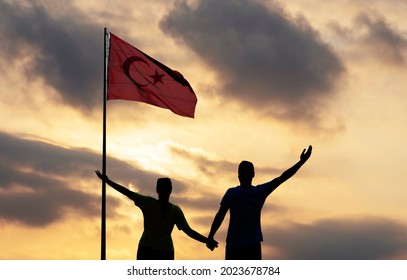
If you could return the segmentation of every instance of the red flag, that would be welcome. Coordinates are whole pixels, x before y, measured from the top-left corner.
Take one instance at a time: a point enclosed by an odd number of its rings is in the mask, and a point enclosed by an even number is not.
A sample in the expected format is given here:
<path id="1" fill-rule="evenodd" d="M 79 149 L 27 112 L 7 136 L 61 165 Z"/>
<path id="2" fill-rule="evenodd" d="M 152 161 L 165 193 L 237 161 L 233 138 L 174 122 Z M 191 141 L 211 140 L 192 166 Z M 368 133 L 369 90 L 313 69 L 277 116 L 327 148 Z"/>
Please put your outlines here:
<path id="1" fill-rule="evenodd" d="M 146 103 L 160 107 L 169 109 L 176 114 L 187 117 L 193 118 L 197 101 L 196 95 L 188 82 L 180 73 L 169 68 L 111 33 L 110 34 L 110 43 L 108 63 L 108 88 L 107 99 L 110 100 L 116 99 L 137 101 Z"/>

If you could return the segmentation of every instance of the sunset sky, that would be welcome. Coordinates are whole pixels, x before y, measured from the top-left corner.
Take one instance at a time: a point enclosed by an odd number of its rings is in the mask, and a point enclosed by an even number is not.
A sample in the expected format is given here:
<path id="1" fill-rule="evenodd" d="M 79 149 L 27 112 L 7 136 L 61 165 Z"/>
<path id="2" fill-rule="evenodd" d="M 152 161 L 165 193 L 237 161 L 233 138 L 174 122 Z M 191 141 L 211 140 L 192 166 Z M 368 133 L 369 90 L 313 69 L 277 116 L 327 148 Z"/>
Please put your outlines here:
<path id="1" fill-rule="evenodd" d="M 269 196 L 262 211 L 263 243 L 263 259 L 407 259 L 407 129 L 407 2 L 398 0 L 285 0 L 154 0 L 19 1 L 0 0 L 0 114 L 2 121 L 0 125 L 0 259 L 100 259 L 100 230 L 101 184 L 94 171 L 102 166 L 103 30 L 106 26 L 111 32 L 168 66 L 182 73 L 194 89 L 198 99 L 194 119 L 179 116 L 168 110 L 137 102 L 109 101 L 107 105 L 107 175 L 113 180 L 135 191 L 156 197 L 155 186 L 158 177 L 171 177 L 174 186 L 171 201 L 182 208 L 191 227 L 206 236 L 223 195 L 228 188 L 238 185 L 237 166 L 243 160 L 253 161 L 256 172 L 254 185 L 270 181 L 297 162 L 303 149 L 313 144 L 313 155 L 298 173 Z M 139 239 L 143 229 L 141 211 L 125 197 L 109 187 L 107 191 L 107 259 L 135 259 Z M 175 259 L 224 259 L 225 238 L 228 222 L 226 218 L 215 237 L 219 242 L 219 248 L 212 252 L 174 227 Z"/>

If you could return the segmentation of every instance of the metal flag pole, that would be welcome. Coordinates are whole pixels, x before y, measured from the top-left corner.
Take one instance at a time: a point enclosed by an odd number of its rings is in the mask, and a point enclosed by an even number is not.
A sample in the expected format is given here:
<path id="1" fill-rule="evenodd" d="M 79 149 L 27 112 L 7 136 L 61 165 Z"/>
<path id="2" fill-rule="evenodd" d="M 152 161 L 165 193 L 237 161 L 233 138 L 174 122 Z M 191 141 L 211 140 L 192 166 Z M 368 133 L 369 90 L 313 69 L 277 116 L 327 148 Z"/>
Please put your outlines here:
<path id="1" fill-rule="evenodd" d="M 108 28 L 104 28 L 104 63 L 103 96 L 103 137 L 102 160 L 102 175 L 105 176 L 106 174 L 106 111 L 107 93 L 108 73 L 107 69 L 108 65 L 109 45 L 110 41 L 110 35 L 107 29 Z M 101 260 L 106 260 L 106 182 L 102 179 L 102 192 L 101 227 Z"/>

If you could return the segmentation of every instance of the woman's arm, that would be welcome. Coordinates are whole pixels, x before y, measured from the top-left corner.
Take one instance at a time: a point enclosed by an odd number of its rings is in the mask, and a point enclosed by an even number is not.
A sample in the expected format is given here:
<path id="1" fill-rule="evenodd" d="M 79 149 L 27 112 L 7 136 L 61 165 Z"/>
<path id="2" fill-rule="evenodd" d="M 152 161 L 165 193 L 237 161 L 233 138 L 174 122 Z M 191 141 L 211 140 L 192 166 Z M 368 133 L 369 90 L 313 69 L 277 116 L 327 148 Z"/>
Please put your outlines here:
<path id="1" fill-rule="evenodd" d="M 206 237 L 197 232 L 188 226 L 184 229 L 183 230 L 188 236 L 200 242 L 207 244 L 208 245 L 206 246 L 212 250 L 217 247 L 218 247 L 218 242 L 213 239 L 209 239 Z"/>
<path id="2" fill-rule="evenodd" d="M 98 177 L 103 181 L 104 181 L 113 188 L 124 195 L 131 199 L 133 198 L 135 193 L 121 185 L 120 185 L 113 181 L 108 178 L 108 176 L 104 175 L 101 174 L 99 170 L 96 170 L 95 172 Z"/>

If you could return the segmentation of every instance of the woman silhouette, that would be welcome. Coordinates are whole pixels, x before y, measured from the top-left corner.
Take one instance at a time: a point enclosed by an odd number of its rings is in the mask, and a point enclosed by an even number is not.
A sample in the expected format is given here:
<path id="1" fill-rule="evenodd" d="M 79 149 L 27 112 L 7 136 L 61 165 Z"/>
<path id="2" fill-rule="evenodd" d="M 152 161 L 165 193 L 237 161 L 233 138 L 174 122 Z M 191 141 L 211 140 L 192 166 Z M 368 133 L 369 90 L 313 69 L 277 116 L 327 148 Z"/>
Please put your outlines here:
<path id="1" fill-rule="evenodd" d="M 180 207 L 168 201 L 172 191 L 172 181 L 168 178 L 160 178 L 157 180 L 156 191 L 158 195 L 158 200 L 152 197 L 142 195 L 132 191 L 118 184 L 107 177 L 102 175 L 98 169 L 96 173 L 98 177 L 116 190 L 134 201 L 135 205 L 141 209 L 144 219 L 144 230 L 138 245 L 137 256 L 138 260 L 174 260 L 174 248 L 171 234 L 175 224 L 179 230 L 184 231 L 188 236 L 207 245 L 212 248 L 217 247 L 218 242 L 208 239 L 194 230 L 189 226 L 183 213 Z"/>

